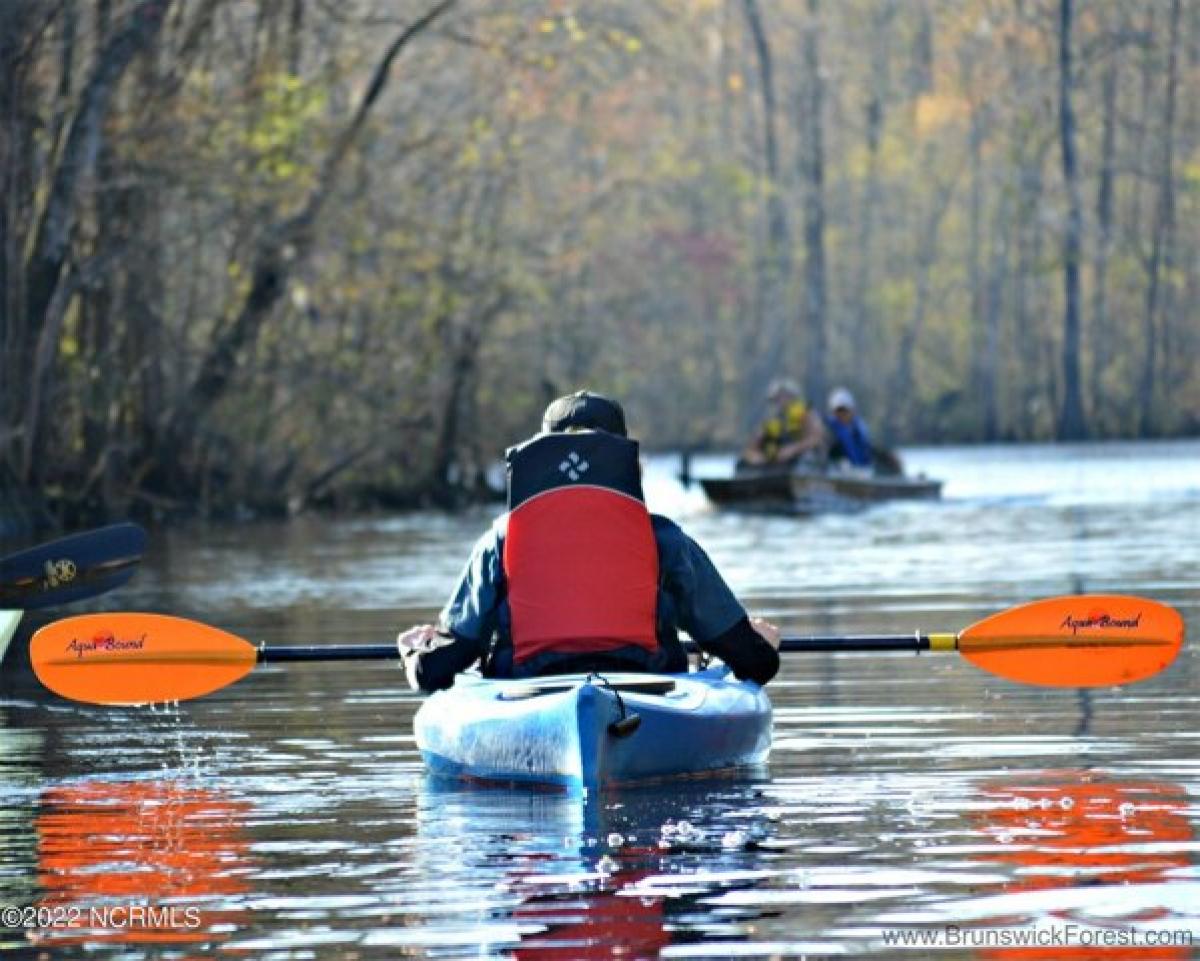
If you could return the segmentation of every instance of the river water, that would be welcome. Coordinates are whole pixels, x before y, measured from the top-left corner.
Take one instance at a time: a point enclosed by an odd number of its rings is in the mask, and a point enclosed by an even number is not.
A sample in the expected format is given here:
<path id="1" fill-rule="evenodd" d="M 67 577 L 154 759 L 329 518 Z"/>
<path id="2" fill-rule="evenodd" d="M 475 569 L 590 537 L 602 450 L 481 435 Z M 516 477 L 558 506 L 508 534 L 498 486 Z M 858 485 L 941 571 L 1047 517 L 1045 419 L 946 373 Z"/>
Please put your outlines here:
<path id="1" fill-rule="evenodd" d="M 754 775 L 580 798 L 530 791 L 468 789 L 427 779 L 410 735 L 416 700 L 393 663 L 294 664 L 259 668 L 238 684 L 196 702 L 153 709 L 108 709 L 68 703 L 44 693 L 21 663 L 22 629 L 0 685 L 0 903 L 27 909 L 0 935 L 0 947 L 47 957 L 193 958 L 215 953 L 264 958 L 483 957 L 541 958 L 925 956 L 935 948 L 897 944 L 902 937 L 939 938 L 938 958 L 1200 958 L 1200 656 L 1188 648 L 1165 674 L 1129 688 L 1082 692 L 1024 687 L 987 676 L 952 655 L 790 655 L 774 684 L 775 736 L 769 769 Z M 1074 592 L 1140 593 L 1179 607 L 1192 633 L 1200 624 L 1200 442 L 909 450 L 908 467 L 946 480 L 945 500 L 809 519 L 718 514 L 673 480 L 674 459 L 649 458 L 645 482 L 651 508 L 673 515 L 704 545 L 748 606 L 796 633 L 955 631 L 989 613 L 1032 598 Z M 94 606 L 171 611 L 268 643 L 377 642 L 436 612 L 488 511 L 154 531 L 151 551 L 134 584 Z M 698 460 L 694 473 L 729 471 L 728 457 Z M 1021 937 L 1043 946 L 1034 952 L 1012 946 Z"/>

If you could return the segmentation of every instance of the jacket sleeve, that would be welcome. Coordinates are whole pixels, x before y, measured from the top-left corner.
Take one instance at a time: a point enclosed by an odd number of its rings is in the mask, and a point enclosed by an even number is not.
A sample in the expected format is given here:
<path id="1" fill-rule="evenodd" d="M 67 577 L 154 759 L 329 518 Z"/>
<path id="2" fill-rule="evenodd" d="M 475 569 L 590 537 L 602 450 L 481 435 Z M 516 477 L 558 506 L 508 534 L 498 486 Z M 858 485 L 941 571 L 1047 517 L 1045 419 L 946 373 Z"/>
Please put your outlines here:
<path id="1" fill-rule="evenodd" d="M 420 655 L 414 655 L 415 663 L 409 665 L 410 678 L 420 690 L 430 692 L 450 687 L 458 673 L 467 669 L 484 655 L 497 625 L 499 608 L 505 591 L 502 558 L 505 518 L 500 518 L 476 543 L 451 596 L 439 617 L 441 632 L 454 638 L 451 643 Z"/>
<path id="2" fill-rule="evenodd" d="M 417 689 L 429 693 L 451 687 L 457 674 L 467 669 L 483 655 L 483 645 L 478 641 L 454 635 L 454 642 L 420 655 L 412 655 L 414 663 L 409 674 Z"/>
<path id="3" fill-rule="evenodd" d="M 660 576 L 663 588 L 669 596 L 676 626 L 686 631 L 702 649 L 724 661 L 739 678 L 764 684 L 775 676 L 779 668 L 779 653 L 751 626 L 746 612 L 703 549 L 673 522 L 655 515 L 653 521 L 660 558 Z"/>
<path id="4" fill-rule="evenodd" d="M 780 665 L 780 655 L 751 625 L 748 618 L 743 617 L 732 628 L 715 638 L 697 642 L 704 650 L 725 662 L 739 679 L 752 681 L 763 686 L 777 675 Z"/>

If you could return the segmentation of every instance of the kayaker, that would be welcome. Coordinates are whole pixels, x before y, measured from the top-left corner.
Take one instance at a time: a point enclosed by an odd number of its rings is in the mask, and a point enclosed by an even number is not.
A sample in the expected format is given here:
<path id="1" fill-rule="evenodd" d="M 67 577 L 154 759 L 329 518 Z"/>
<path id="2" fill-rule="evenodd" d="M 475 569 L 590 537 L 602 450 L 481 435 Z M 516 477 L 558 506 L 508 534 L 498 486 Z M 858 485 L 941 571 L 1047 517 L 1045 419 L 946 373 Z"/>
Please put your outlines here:
<path id="1" fill-rule="evenodd" d="M 799 387 L 795 381 L 785 378 L 776 378 L 770 385 L 767 396 L 768 414 L 743 452 L 739 461 L 740 465 L 762 466 L 771 465 L 788 465 L 807 455 L 820 454 L 825 450 L 827 440 L 821 419 L 803 400 Z"/>
<path id="2" fill-rule="evenodd" d="M 683 672 L 689 666 L 677 632 L 684 629 L 704 651 L 726 662 L 738 677 L 766 684 L 779 670 L 779 631 L 770 622 L 749 618 L 702 548 L 669 519 L 647 512 L 642 497 L 637 443 L 627 438 L 624 412 L 617 402 L 598 394 L 582 391 L 554 400 L 544 414 L 542 432 L 508 451 L 509 508 L 477 542 L 437 625 L 419 625 L 399 634 L 398 642 L 412 687 L 431 692 L 451 686 L 456 675 L 479 662 L 486 677 L 521 677 L 608 670 Z"/>
<path id="3" fill-rule="evenodd" d="M 846 387 L 836 387 L 829 395 L 825 422 L 830 438 L 828 457 L 831 462 L 843 461 L 855 467 L 871 467 L 874 460 L 874 451 L 866 425 L 856 411 L 855 399 Z"/>

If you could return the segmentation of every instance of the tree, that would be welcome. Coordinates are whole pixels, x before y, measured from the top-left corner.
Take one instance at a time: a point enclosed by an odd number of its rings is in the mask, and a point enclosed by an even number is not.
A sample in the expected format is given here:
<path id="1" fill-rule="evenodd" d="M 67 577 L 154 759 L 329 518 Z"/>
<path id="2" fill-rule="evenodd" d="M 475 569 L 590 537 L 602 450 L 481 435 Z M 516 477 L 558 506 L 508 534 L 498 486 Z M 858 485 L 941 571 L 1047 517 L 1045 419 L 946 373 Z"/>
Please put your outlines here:
<path id="1" fill-rule="evenodd" d="M 1063 394 L 1057 429 L 1058 438 L 1065 440 L 1081 440 L 1087 433 L 1083 409 L 1080 376 L 1081 333 L 1080 328 L 1080 267 L 1082 244 L 1082 211 L 1076 150 L 1075 118 L 1072 102 L 1072 0 L 1059 0 L 1059 129 L 1063 177 L 1067 198 L 1067 213 L 1063 239 L 1064 314 L 1062 352 Z"/>
<path id="2" fill-rule="evenodd" d="M 821 34 L 819 0 L 808 0 L 808 17 L 803 30 L 804 95 L 800 108 L 800 127 L 803 139 L 802 177 L 805 185 L 804 202 L 805 288 L 802 322 L 805 363 L 805 391 L 822 404 L 827 389 L 828 338 L 827 331 L 828 291 L 825 242 L 825 222 L 824 91 L 820 54 Z"/>

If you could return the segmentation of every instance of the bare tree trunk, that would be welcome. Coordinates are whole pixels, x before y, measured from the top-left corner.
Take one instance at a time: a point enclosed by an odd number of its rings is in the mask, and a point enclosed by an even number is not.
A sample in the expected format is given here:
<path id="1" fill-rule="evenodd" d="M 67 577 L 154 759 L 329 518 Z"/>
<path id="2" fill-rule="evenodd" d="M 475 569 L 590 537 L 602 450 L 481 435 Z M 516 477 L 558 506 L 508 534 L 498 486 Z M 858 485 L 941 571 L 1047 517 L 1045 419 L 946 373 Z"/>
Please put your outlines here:
<path id="1" fill-rule="evenodd" d="M 289 72 L 295 75 L 299 75 L 302 61 L 303 48 L 304 14 L 304 0 L 291 0 L 291 7 L 288 31 L 288 52 L 287 59 Z"/>
<path id="2" fill-rule="evenodd" d="M 406 45 L 454 6 L 458 0 L 442 0 L 398 34 L 376 66 L 370 84 L 360 100 L 352 118 L 335 139 L 322 164 L 315 183 L 299 213 L 267 227 L 258 245 L 250 271 L 251 285 L 233 321 L 218 334 L 188 391 L 172 412 L 159 450 L 178 465 L 180 452 L 190 449 L 195 429 L 224 394 L 236 370 L 240 351 L 255 340 L 272 307 L 287 289 L 293 271 L 310 251 L 319 217 L 336 184 L 344 159 L 358 138 L 375 103 L 386 85 L 392 64 Z"/>
<path id="3" fill-rule="evenodd" d="M 443 328 L 450 359 L 449 385 L 442 408 L 443 413 L 431 462 L 428 485 L 438 503 L 448 507 L 455 506 L 468 479 L 460 468 L 461 421 L 476 379 L 479 352 L 488 330 L 511 304 L 511 290 L 499 276 L 497 260 L 502 247 L 501 233 L 511 181 L 507 178 L 484 187 L 475 209 L 460 218 L 465 230 L 481 235 L 483 251 L 479 258 L 484 264 L 486 282 L 472 284 L 477 290 L 495 290 L 484 302 L 469 306 L 458 330 L 451 315 L 447 317 Z M 447 263 L 448 274 L 455 274 L 453 267 Z"/>
<path id="4" fill-rule="evenodd" d="M 1150 255 L 1147 267 L 1148 281 L 1146 291 L 1144 322 L 1145 351 L 1138 393 L 1138 405 L 1141 413 L 1139 429 L 1143 437 L 1157 432 L 1161 425 L 1158 419 L 1156 381 L 1158 362 L 1156 344 L 1158 333 L 1157 315 L 1159 311 L 1164 260 L 1169 265 L 1172 258 L 1174 234 L 1174 133 L 1178 71 L 1180 0 L 1173 0 L 1170 13 L 1166 97 L 1163 120 L 1163 140 L 1158 200 Z"/>
<path id="5" fill-rule="evenodd" d="M 79 212 L 79 195 L 84 181 L 94 168 L 103 142 L 103 128 L 118 84 L 134 57 L 151 43 L 161 28 L 170 0 L 143 0 L 104 44 L 81 96 L 80 106 L 71 123 L 40 222 L 26 270 L 27 349 L 33 348 L 28 357 L 28 401 L 25 410 L 20 478 L 25 484 L 35 485 L 40 467 L 45 436 L 41 429 L 42 409 L 50 390 L 49 378 L 53 366 L 43 344 L 57 337 L 57 328 L 68 305 L 60 299 L 59 286 L 68 259 L 71 236 Z"/>
<path id="6" fill-rule="evenodd" d="M 1108 316 L 1108 265 L 1113 243 L 1113 210 L 1114 204 L 1116 115 L 1119 72 L 1118 54 L 1114 50 L 1107 63 L 1101 83 L 1101 99 L 1103 112 L 1101 146 L 1101 159 L 1096 198 L 1096 236 L 1093 260 L 1092 334 L 1093 360 L 1092 369 L 1093 415 L 1103 425 L 1112 400 L 1106 394 L 1105 379 L 1111 356 L 1111 341 L 1113 337 Z"/>
<path id="7" fill-rule="evenodd" d="M 889 386 L 889 396 L 894 401 L 885 409 L 885 436 L 894 436 L 906 430 L 910 425 L 912 402 L 904 403 L 900 399 L 913 397 L 915 350 L 923 329 L 928 309 L 932 270 L 937 258 L 938 240 L 942 223 L 954 193 L 954 183 L 934 187 L 935 194 L 917 239 L 914 267 L 915 275 L 915 295 L 909 321 L 902 330 L 896 353 L 896 360 Z"/>
<path id="8" fill-rule="evenodd" d="M 914 98 L 930 91 L 933 87 L 933 26 L 932 17 L 924 2 L 916 5 L 915 15 L 917 19 L 917 25 L 914 37 L 908 80 L 908 92 L 910 97 Z"/>
<path id="9" fill-rule="evenodd" d="M 982 258 L 983 200 L 984 187 L 981 153 L 984 136 L 981 104 L 973 102 L 968 133 L 968 154 L 971 171 L 968 207 L 968 277 L 970 300 L 970 332 L 969 393 L 974 393 L 978 400 L 978 409 L 981 415 L 986 402 L 981 375 L 984 362 L 984 287 Z M 966 84 L 970 85 L 971 66 L 968 59 Z"/>
<path id="10" fill-rule="evenodd" d="M 76 0 L 64 0 L 62 8 L 62 25 L 60 43 L 59 77 L 57 87 L 55 108 L 50 137 L 50 144 L 58 145 L 67 116 L 74 84 L 75 52 L 78 28 L 78 8 Z"/>
<path id="11" fill-rule="evenodd" d="M 854 363 L 867 370 L 877 362 L 879 356 L 870 352 L 870 344 L 878 338 L 872 302 L 872 292 L 874 260 L 878 248 L 875 242 L 876 216 L 883 200 L 880 179 L 880 150 L 885 118 L 885 99 L 889 89 L 890 51 L 888 43 L 895 19 L 896 7 L 889 2 L 877 8 L 872 21 L 871 44 L 871 81 L 865 112 L 865 130 L 868 158 L 859 224 L 857 274 L 854 283 L 854 325 L 851 334 L 851 348 Z M 860 384 L 869 407 L 883 399 L 870 383 Z"/>
<path id="12" fill-rule="evenodd" d="M 28 312 L 32 325 L 39 325 L 53 296 L 67 258 L 69 240 L 77 212 L 78 194 L 84 179 L 93 169 L 102 138 L 102 128 L 118 83 L 134 56 L 151 42 L 161 27 L 170 0 L 144 0 L 129 15 L 102 51 L 84 90 L 80 106 L 71 126 L 39 226 L 26 272 L 28 279 Z"/>
<path id="13" fill-rule="evenodd" d="M 1007 228 L 1011 207 L 1009 190 L 1003 190 L 994 217 L 995 228 L 987 288 L 983 300 L 982 354 L 978 365 L 979 391 L 982 402 L 982 436 L 985 441 L 994 442 L 1000 438 L 1000 409 L 998 385 L 999 377 L 1001 320 L 1003 315 L 1003 294 L 1009 273 L 1009 249 Z"/>
<path id="14" fill-rule="evenodd" d="M 823 111 L 824 92 L 820 56 L 820 14 L 818 0 L 808 0 L 808 17 L 803 36 L 804 99 L 800 126 L 804 137 L 802 172 L 806 186 L 804 227 L 805 247 L 805 290 L 803 318 L 805 361 L 805 392 L 818 404 L 823 403 L 827 385 L 827 273 L 825 251 L 825 225 Z"/>
<path id="15" fill-rule="evenodd" d="M 486 334 L 494 322 L 510 305 L 510 292 L 502 288 L 496 296 L 467 319 L 451 355 L 450 382 L 443 410 L 443 415 L 432 459 L 432 491 L 436 502 L 443 506 L 455 506 L 467 477 L 455 475 L 461 438 L 461 415 L 476 376 L 480 348 Z"/>
<path id="16" fill-rule="evenodd" d="M 1075 121 L 1071 97 L 1072 77 L 1071 43 L 1072 27 L 1072 0 L 1060 0 L 1059 61 L 1059 125 L 1063 175 L 1068 203 L 1067 221 L 1063 241 L 1065 308 L 1062 352 L 1063 394 L 1057 432 L 1060 440 L 1081 440 L 1087 432 L 1083 409 L 1080 379 L 1080 361 L 1081 339 L 1079 301 L 1082 222 L 1080 191 L 1076 156 Z"/>
<path id="17" fill-rule="evenodd" d="M 777 100 L 774 82 L 772 54 L 757 0 L 743 0 L 742 8 L 752 39 L 758 68 L 763 124 L 763 144 L 766 173 L 765 181 L 766 245 L 759 255 L 757 268 L 758 298 L 761 314 L 761 328 L 758 339 L 758 354 L 747 367 L 751 374 L 744 388 L 744 407 L 749 410 L 756 409 L 766 383 L 779 372 L 787 328 L 785 295 L 790 268 L 791 250 L 790 235 L 784 203 L 777 134 Z"/>
<path id="18" fill-rule="evenodd" d="M 10 473 L 16 474 L 19 432 L 16 428 L 27 397 L 28 353 L 27 317 L 23 308 L 24 283 L 22 258 L 27 239 L 24 229 L 33 197 L 32 160 L 36 119 L 29 105 L 35 101 L 36 72 L 26 51 L 36 30 L 36 0 L 11 0 L 4 8 L 5 23 L 0 32 L 0 413 L 0 464 L 6 461 Z"/>

